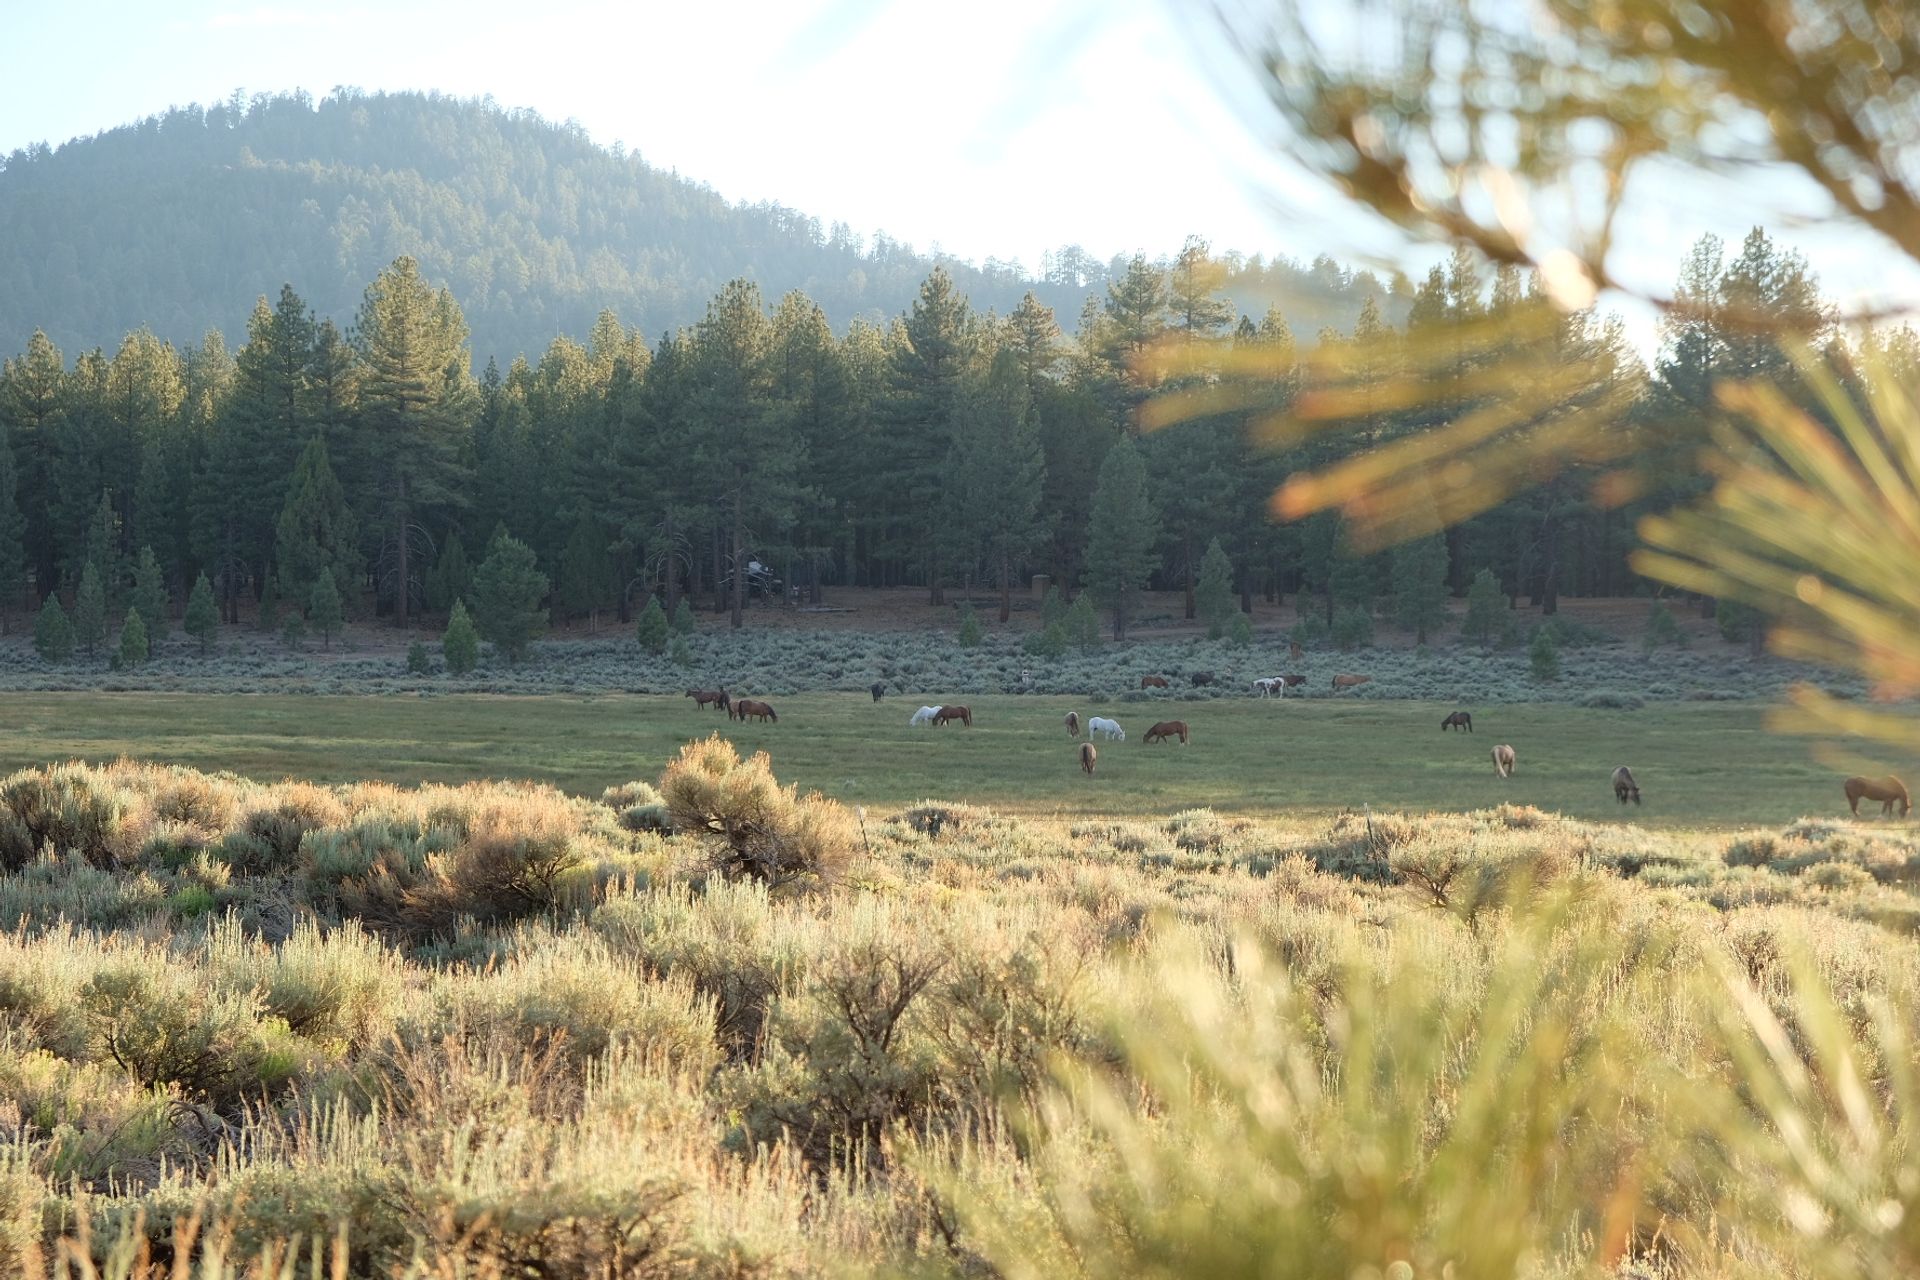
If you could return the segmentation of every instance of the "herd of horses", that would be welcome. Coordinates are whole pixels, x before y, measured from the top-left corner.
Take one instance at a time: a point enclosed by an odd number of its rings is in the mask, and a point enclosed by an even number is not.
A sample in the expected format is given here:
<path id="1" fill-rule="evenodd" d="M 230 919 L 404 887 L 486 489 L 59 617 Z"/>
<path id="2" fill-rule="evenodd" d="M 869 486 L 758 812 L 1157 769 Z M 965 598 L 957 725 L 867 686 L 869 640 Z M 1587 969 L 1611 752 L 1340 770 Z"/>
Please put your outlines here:
<path id="1" fill-rule="evenodd" d="M 1852 814 L 1858 817 L 1860 800 L 1881 802 L 1883 816 L 1910 814 L 1912 801 L 1905 783 L 1891 775 L 1882 778 L 1848 777 L 1842 786 Z M 1113 718 L 1094 716 L 1084 722 L 1087 741 L 1079 741 L 1084 726 L 1078 712 L 1069 711 L 1063 719 L 1067 733 L 1077 742 L 1080 767 L 1089 776 L 1096 771 L 1098 752 L 1092 740 L 1126 741 L 1126 730 Z M 777 723 L 779 717 L 767 701 L 732 697 L 726 689 L 689 689 L 685 692 L 699 708 L 716 707 L 734 720 Z M 957 705 L 923 705 L 910 717 L 910 726 L 942 726 L 955 722 L 970 728 L 974 720 L 969 706 Z M 1618 804 L 1642 804 L 1641 790 L 1631 770 L 1623 764 L 1612 771 L 1611 785 Z M 1178 739 L 1183 746 L 1190 742 L 1190 728 L 1186 721 L 1171 720 L 1156 723 L 1143 734 L 1143 743 L 1151 744 Z M 1287 674 L 1253 680 L 1253 690 L 1261 696 L 1285 696 L 1287 690 L 1305 684 L 1304 675 Z M 1491 756 L 1497 776 L 1504 779 L 1514 776 L 1518 756 L 1511 743 L 1493 746 Z M 1473 733 L 1472 714 L 1458 709 L 1441 719 L 1441 730 Z M 1331 686 L 1335 692 L 1369 683 L 1372 677 L 1362 674 L 1334 675 Z M 1170 688 L 1169 678 L 1151 673 L 1140 678 L 1141 689 Z M 1212 672 L 1195 671 L 1189 677 L 1194 688 L 1214 684 L 1217 678 Z M 876 681 L 869 690 L 875 703 L 883 699 L 886 685 Z"/>

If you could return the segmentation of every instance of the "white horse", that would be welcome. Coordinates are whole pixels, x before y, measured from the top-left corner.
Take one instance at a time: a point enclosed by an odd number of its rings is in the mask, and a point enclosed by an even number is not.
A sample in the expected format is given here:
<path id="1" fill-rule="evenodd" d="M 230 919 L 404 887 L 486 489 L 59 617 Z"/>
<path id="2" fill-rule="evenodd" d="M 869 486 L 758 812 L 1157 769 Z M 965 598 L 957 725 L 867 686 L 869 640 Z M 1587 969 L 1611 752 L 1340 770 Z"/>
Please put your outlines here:
<path id="1" fill-rule="evenodd" d="M 939 706 L 923 706 L 913 715 L 910 721 L 910 727 L 930 724 L 941 709 Z"/>
<path id="2" fill-rule="evenodd" d="M 1121 727 L 1116 721 L 1101 717 L 1093 717 L 1088 722 L 1088 728 L 1089 736 L 1101 735 L 1114 740 L 1124 741 L 1126 735 Z"/>

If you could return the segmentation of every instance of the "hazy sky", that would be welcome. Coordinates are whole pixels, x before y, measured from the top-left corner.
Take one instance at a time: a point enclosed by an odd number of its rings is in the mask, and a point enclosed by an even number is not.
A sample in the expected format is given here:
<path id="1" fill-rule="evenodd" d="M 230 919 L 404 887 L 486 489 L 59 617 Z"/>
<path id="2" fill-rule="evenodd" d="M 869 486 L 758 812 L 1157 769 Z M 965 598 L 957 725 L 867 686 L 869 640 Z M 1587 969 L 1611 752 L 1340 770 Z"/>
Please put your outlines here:
<path id="1" fill-rule="evenodd" d="M 1137 249 L 1168 255 L 1193 231 L 1223 248 L 1307 256 L 1326 250 L 1348 261 L 1387 242 L 1364 237 L 1365 221 L 1295 179 L 1249 123 L 1264 118 L 1238 64 L 1220 46 L 1201 0 L 973 0 L 963 7 L 918 0 L 735 0 L 731 4 L 408 0 L 328 5 L 208 0 L 43 4 L 0 0 L 0 151 L 100 131 L 167 107 L 245 90 L 434 89 L 579 121 L 599 143 L 619 142 L 734 199 L 772 199 L 818 217 L 973 259 L 1014 258 L 1033 270 L 1045 249 L 1075 241 L 1102 258 Z M 1736 244 L 1753 215 L 1738 193 L 1707 192 L 1635 221 L 1629 262 L 1646 289 L 1666 289 L 1688 244 L 1708 229 Z M 1844 300 L 1920 298 L 1914 272 L 1859 236 L 1822 241 L 1803 229 L 1780 232 L 1807 252 L 1831 292 Z M 1628 308 L 1637 341 L 1651 345 L 1651 313 Z"/>

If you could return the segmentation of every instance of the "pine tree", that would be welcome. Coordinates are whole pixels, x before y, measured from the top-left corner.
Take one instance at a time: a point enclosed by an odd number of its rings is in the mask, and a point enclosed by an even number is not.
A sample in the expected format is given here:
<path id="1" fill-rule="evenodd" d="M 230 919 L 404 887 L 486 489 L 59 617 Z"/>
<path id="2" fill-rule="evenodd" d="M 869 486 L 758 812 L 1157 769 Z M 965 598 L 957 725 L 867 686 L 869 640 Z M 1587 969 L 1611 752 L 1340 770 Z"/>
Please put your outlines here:
<path id="1" fill-rule="evenodd" d="M 957 640 L 961 648 L 976 648 L 983 642 L 982 630 L 977 613 L 970 602 L 962 606 L 960 613 L 960 623 Z"/>
<path id="2" fill-rule="evenodd" d="M 1462 623 L 1462 633 L 1464 637 L 1481 645 L 1483 649 L 1490 648 L 1501 630 L 1501 613 L 1505 605 L 1505 599 L 1494 571 L 1484 568 L 1477 572 L 1469 587 L 1465 614 Z"/>
<path id="3" fill-rule="evenodd" d="M 72 627 L 57 597 L 49 594 L 35 620 L 34 647 L 44 660 L 54 663 L 65 662 L 72 654 L 74 643 Z"/>
<path id="4" fill-rule="evenodd" d="M 89 657 L 94 655 L 98 646 L 105 638 L 107 605 L 99 571 L 91 560 L 83 568 L 75 599 L 74 622 L 75 640 Z"/>
<path id="5" fill-rule="evenodd" d="M 1086 568 L 1088 590 L 1103 609 L 1110 613 L 1115 639 L 1123 639 L 1155 561 L 1154 547 L 1158 540 L 1158 522 L 1148 493 L 1146 471 L 1138 451 L 1127 437 L 1123 437 L 1110 449 L 1101 469 L 1093 500 Z"/>
<path id="6" fill-rule="evenodd" d="M 456 599 L 453 603 L 447 627 L 442 639 L 442 652 L 449 674 L 464 675 L 472 671 L 477 665 L 479 653 L 479 639 L 463 599 Z"/>
<path id="7" fill-rule="evenodd" d="M 556 593 L 564 616 L 588 616 L 592 628 L 600 611 L 608 606 L 616 592 L 612 562 L 608 553 L 610 534 L 594 517 L 583 514 L 575 523 L 561 556 Z"/>
<path id="8" fill-rule="evenodd" d="M 1561 672 L 1557 646 L 1548 627 L 1543 625 L 1535 629 L 1530 647 L 1530 670 L 1535 680 L 1548 681 L 1556 680 Z"/>
<path id="9" fill-rule="evenodd" d="M 789 519 L 795 494 L 794 478 L 800 459 L 800 444 L 775 397 L 771 364 L 771 328 L 756 284 L 740 278 L 729 283 L 711 303 L 697 328 L 694 348 L 695 390 L 690 408 L 695 422 L 697 453 L 719 497 L 718 519 L 731 568 L 730 619 L 733 628 L 743 627 L 749 553 L 747 519 L 752 512 L 765 538 Z"/>
<path id="10" fill-rule="evenodd" d="M 1688 648 L 1688 639 L 1672 613 L 1662 601 L 1655 601 L 1648 612 L 1643 639 L 1643 651 L 1650 653 L 1657 647 L 1670 646 L 1681 648 Z"/>
<path id="11" fill-rule="evenodd" d="M 1199 618 L 1205 623 L 1209 638 L 1220 639 L 1234 616 L 1241 616 L 1232 589 L 1232 566 L 1218 538 L 1210 542 L 1201 564 L 1196 594 L 1196 606 Z"/>
<path id="12" fill-rule="evenodd" d="M 641 612 L 636 623 L 636 639 L 646 652 L 657 655 L 666 651 L 670 634 L 670 625 L 657 597 L 649 595 L 646 605 Z"/>
<path id="13" fill-rule="evenodd" d="M 1403 543 L 1394 549 L 1390 565 L 1391 591 L 1396 622 L 1403 629 L 1413 632 L 1417 643 L 1422 644 L 1445 623 L 1447 615 L 1447 579 L 1449 559 L 1445 538 L 1433 535 Z"/>
<path id="14" fill-rule="evenodd" d="M 26 537 L 27 521 L 19 500 L 20 478 L 11 432 L 0 417 L 0 630 L 4 630 L 24 582 L 27 565 Z"/>
<path id="15" fill-rule="evenodd" d="M 1084 651 L 1091 651 L 1100 647 L 1101 641 L 1100 627 L 1090 592 L 1083 591 L 1077 596 L 1065 616 L 1062 628 L 1067 642 Z"/>
<path id="16" fill-rule="evenodd" d="M 96 570 L 105 605 L 110 606 L 120 597 L 124 562 L 120 547 L 120 519 L 110 494 L 102 491 L 89 524 L 86 538 L 84 562 L 93 566 Z"/>
<path id="17" fill-rule="evenodd" d="M 514 663 L 526 656 L 532 642 L 544 632 L 548 615 L 541 603 L 548 590 L 548 577 L 539 571 L 534 553 L 526 544 L 499 531 L 490 543 L 487 556 L 473 576 L 474 622 L 481 636 Z"/>
<path id="18" fill-rule="evenodd" d="M 691 635 L 695 629 L 695 619 L 687 598 L 683 596 L 675 608 L 672 619 L 672 629 L 676 635 Z"/>
<path id="19" fill-rule="evenodd" d="M 169 627 L 168 615 L 170 602 L 166 589 L 163 571 L 158 557 L 151 546 L 143 546 L 135 567 L 131 607 L 139 611 L 151 642 L 158 642 L 166 637 Z"/>
<path id="20" fill-rule="evenodd" d="M 1040 515 L 1045 460 L 1020 364 L 1012 350 L 997 353 L 984 379 L 969 379 L 956 403 L 953 426 L 956 482 L 961 492 L 958 512 L 972 536 L 973 550 L 983 553 L 997 575 L 1000 588 L 1000 622 L 1010 617 L 1013 575 L 1018 561 L 1040 541 L 1044 528 Z"/>
<path id="21" fill-rule="evenodd" d="M 429 288 L 412 257 L 401 257 L 382 272 L 366 291 L 354 331 L 366 370 L 359 404 L 363 436 L 369 443 L 368 473 L 376 489 L 369 500 L 387 546 L 382 572 L 400 627 L 408 625 L 415 568 L 411 554 L 416 522 L 423 511 L 456 503 L 467 480 L 459 449 L 473 410 L 466 323 L 449 290 Z"/>
<path id="22" fill-rule="evenodd" d="M 122 667 L 135 666 L 145 662 L 149 654 L 149 636 L 141 614 L 137 608 L 130 608 L 123 623 L 118 654 Z"/>
<path id="23" fill-rule="evenodd" d="M 262 586 L 255 629 L 266 634 L 274 630 L 278 627 L 281 598 L 277 574 L 269 573 Z"/>
<path id="24" fill-rule="evenodd" d="M 286 489 L 286 498 L 276 520 L 275 559 L 279 590 L 284 599 L 297 602 L 309 599 L 323 571 L 331 571 L 336 586 L 360 582 L 362 572 L 357 521 L 348 506 L 345 490 L 335 475 L 325 439 L 317 433 L 307 442 Z"/>
<path id="25" fill-rule="evenodd" d="M 1068 606 L 1062 594 L 1060 587 L 1056 585 L 1050 585 L 1042 601 L 1040 616 L 1042 629 L 1056 625 L 1063 624 L 1068 610 Z"/>
<path id="26" fill-rule="evenodd" d="M 463 599 L 471 588 L 472 568 L 457 530 L 447 532 L 427 579 L 426 600 L 428 608 L 437 612 L 450 610 L 454 601 Z"/>
<path id="27" fill-rule="evenodd" d="M 197 641 L 203 654 L 209 650 L 218 630 L 220 619 L 212 585 L 205 573 L 200 573 L 188 598 L 183 625 L 186 633 Z"/>
<path id="28" fill-rule="evenodd" d="M 282 640 L 286 647 L 296 652 L 302 649 L 307 630 L 305 620 L 300 611 L 296 610 L 287 615 L 281 627 Z"/>
<path id="29" fill-rule="evenodd" d="M 415 640 L 409 646 L 406 658 L 406 668 L 409 674 L 418 675 L 431 674 L 431 664 L 427 648 L 423 641 Z"/>
<path id="30" fill-rule="evenodd" d="M 340 630 L 344 619 L 343 603 L 330 568 L 322 568 L 309 596 L 308 611 L 309 622 L 323 637 L 323 647 L 330 648 L 331 637 Z"/>

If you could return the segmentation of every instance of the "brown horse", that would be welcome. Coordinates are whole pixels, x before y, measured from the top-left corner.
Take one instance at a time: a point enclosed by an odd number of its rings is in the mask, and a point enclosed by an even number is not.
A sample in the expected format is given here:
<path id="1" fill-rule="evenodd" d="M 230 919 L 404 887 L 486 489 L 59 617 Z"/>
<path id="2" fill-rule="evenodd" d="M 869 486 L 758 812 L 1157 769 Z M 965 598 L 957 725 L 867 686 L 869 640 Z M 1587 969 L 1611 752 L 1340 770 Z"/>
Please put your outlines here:
<path id="1" fill-rule="evenodd" d="M 1155 688 L 1169 688 L 1169 683 L 1166 678 L 1156 675 L 1141 676 L 1140 689 Z"/>
<path id="2" fill-rule="evenodd" d="M 1846 778 L 1844 789 L 1852 814 L 1857 817 L 1859 800 L 1882 801 L 1882 816 L 1891 816 L 1895 803 L 1899 803 L 1901 816 L 1907 816 L 1912 806 L 1906 785 L 1896 777 L 1889 775 L 1878 780 L 1857 776 Z"/>
<path id="3" fill-rule="evenodd" d="M 1442 724 L 1443 731 L 1460 728 L 1470 733 L 1472 732 L 1472 719 L 1470 713 L 1463 711 L 1456 711 L 1443 719 Z"/>
<path id="4" fill-rule="evenodd" d="M 1069 711 L 1065 717 L 1064 722 L 1071 738 L 1078 739 L 1080 732 L 1080 721 L 1077 713 Z"/>
<path id="5" fill-rule="evenodd" d="M 1215 684 L 1216 678 L 1215 673 L 1204 671 L 1196 671 L 1191 674 L 1190 678 L 1192 687 L 1200 687 Z"/>
<path id="6" fill-rule="evenodd" d="M 1169 721 L 1155 724 L 1144 735 L 1143 742 L 1148 743 L 1165 740 L 1177 736 L 1184 746 L 1188 743 L 1189 731 L 1185 721 Z"/>
<path id="7" fill-rule="evenodd" d="M 1281 677 L 1287 688 L 1303 686 L 1307 677 L 1303 674 L 1288 673 Z"/>
<path id="8" fill-rule="evenodd" d="M 1080 745 L 1079 752 L 1081 766 L 1084 772 L 1090 776 L 1094 774 L 1097 755 L 1094 745 L 1090 742 L 1085 742 Z"/>
<path id="9" fill-rule="evenodd" d="M 732 716 L 743 723 L 751 717 L 757 721 L 771 721 L 777 723 L 778 717 L 769 703 L 749 699 L 735 700 L 732 706 Z"/>
<path id="10" fill-rule="evenodd" d="M 971 716 L 969 707 L 959 705 L 949 706 L 943 706 L 935 716 L 933 722 L 936 726 L 943 725 L 952 720 L 958 720 L 968 727 L 971 727 Z"/>
<path id="11" fill-rule="evenodd" d="M 704 690 L 688 689 L 685 696 L 695 699 L 697 708 L 704 709 L 710 705 L 722 710 L 728 709 L 728 696 L 725 690 Z"/>
<path id="12" fill-rule="evenodd" d="M 1509 745 L 1503 744 L 1492 748 L 1492 759 L 1499 777 L 1504 778 L 1511 777 L 1514 771 L 1516 759 L 1515 750 Z"/>
<path id="13" fill-rule="evenodd" d="M 1333 691 L 1356 687 L 1369 683 L 1372 679 L 1371 675 L 1355 674 L 1340 674 L 1333 677 L 1332 682 Z"/>
<path id="14" fill-rule="evenodd" d="M 1640 790 L 1629 768 L 1623 765 L 1616 768 L 1613 772 L 1611 780 L 1614 793 L 1618 802 L 1624 806 L 1630 798 L 1635 805 L 1641 804 Z"/>
<path id="15" fill-rule="evenodd" d="M 1296 641 L 1291 641 L 1289 647 L 1289 654 L 1290 660 L 1297 662 L 1301 660 L 1303 656 L 1303 650 L 1301 645 Z"/>

